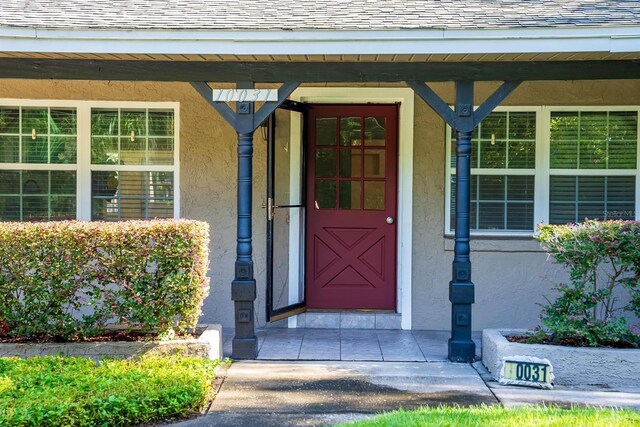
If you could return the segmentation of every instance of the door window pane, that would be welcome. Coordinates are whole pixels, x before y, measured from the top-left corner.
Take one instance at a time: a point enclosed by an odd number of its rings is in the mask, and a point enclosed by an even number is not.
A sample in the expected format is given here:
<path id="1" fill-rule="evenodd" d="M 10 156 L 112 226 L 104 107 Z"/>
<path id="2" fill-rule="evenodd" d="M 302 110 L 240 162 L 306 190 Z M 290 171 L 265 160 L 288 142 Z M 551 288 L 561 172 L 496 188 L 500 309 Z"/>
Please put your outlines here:
<path id="1" fill-rule="evenodd" d="M 384 146 L 386 142 L 386 117 L 365 117 L 365 146 Z"/>
<path id="2" fill-rule="evenodd" d="M 385 181 L 364 181 L 364 209 L 371 210 L 385 210 Z"/>
<path id="3" fill-rule="evenodd" d="M 337 190 L 336 185 L 337 181 L 316 180 L 315 185 L 315 209 L 336 209 Z"/>
<path id="4" fill-rule="evenodd" d="M 316 169 L 315 173 L 316 177 L 332 178 L 337 176 L 337 150 L 331 149 L 316 149 Z"/>
<path id="5" fill-rule="evenodd" d="M 362 145 L 361 139 L 362 137 L 362 119 L 359 117 L 343 117 L 340 121 L 340 145 L 345 146 L 358 146 Z"/>
<path id="6" fill-rule="evenodd" d="M 316 145 L 334 146 L 337 145 L 337 118 L 333 117 L 327 118 L 316 118 Z"/>
<path id="7" fill-rule="evenodd" d="M 352 210 L 361 209 L 361 181 L 340 181 L 340 209 L 345 209 Z"/>
<path id="8" fill-rule="evenodd" d="M 340 152 L 340 178 L 358 178 L 362 176 L 361 171 L 362 166 L 361 149 L 341 149 Z"/>
<path id="9" fill-rule="evenodd" d="M 364 152 L 364 169 L 366 178 L 385 178 L 385 149 L 366 149 Z"/>

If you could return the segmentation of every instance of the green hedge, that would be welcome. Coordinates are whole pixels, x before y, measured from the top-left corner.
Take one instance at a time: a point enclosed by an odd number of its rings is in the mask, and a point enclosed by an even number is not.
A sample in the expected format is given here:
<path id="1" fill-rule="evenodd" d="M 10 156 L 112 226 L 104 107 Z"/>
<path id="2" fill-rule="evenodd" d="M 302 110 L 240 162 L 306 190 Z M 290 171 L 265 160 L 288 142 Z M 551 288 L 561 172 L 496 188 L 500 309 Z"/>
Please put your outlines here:
<path id="1" fill-rule="evenodd" d="M 127 426 L 153 422 L 191 414 L 202 408 L 212 396 L 212 382 L 215 376 L 214 369 L 220 362 L 197 358 L 165 357 L 144 357 L 140 360 L 103 360 L 98 365 L 86 358 L 48 357 L 0 359 L 0 426 Z"/>
<path id="2" fill-rule="evenodd" d="M 208 292 L 209 283 L 206 274 L 208 266 L 208 225 L 202 222 L 183 220 L 156 220 L 152 221 L 130 221 L 113 223 L 95 222 L 0 223 L 0 335 L 16 337 L 51 337 L 59 339 L 71 339 L 102 334 L 106 325 L 114 323 L 124 324 L 132 328 L 164 334 L 180 333 L 195 325 L 200 314 L 202 303 Z"/>
<path id="3" fill-rule="evenodd" d="M 555 225 L 539 225 L 537 239 L 552 257 L 569 270 L 570 283 L 560 283 L 557 288 L 559 296 L 543 306 L 541 322 L 554 334 L 555 339 L 578 339 L 591 346 L 610 345 L 623 341 L 636 345 L 640 344 L 640 325 L 627 325 L 625 313 L 640 317 L 640 222 L 619 220 L 613 221 L 586 220 L 579 224 Z"/>

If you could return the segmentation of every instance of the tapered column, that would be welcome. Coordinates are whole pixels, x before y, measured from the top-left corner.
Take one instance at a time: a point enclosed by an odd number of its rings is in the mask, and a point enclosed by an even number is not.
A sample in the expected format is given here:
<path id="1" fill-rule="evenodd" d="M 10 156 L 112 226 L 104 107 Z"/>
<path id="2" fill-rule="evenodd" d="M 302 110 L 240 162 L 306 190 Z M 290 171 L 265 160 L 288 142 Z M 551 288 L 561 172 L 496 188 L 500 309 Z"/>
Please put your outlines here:
<path id="1" fill-rule="evenodd" d="M 452 267 L 452 280 L 449 285 L 449 298 L 452 305 L 452 328 L 448 346 L 449 360 L 457 362 L 472 362 L 475 357 L 475 344 L 471 338 L 472 305 L 474 301 L 474 285 L 471 281 L 470 242 L 470 194 L 471 164 L 471 138 L 473 126 L 473 82 L 456 82 L 456 111 L 459 127 L 456 133 L 456 182 L 455 231 L 454 259 Z"/>
<path id="2" fill-rule="evenodd" d="M 237 215 L 237 256 L 235 264 L 235 278 L 232 283 L 232 298 L 235 308 L 235 334 L 232 344 L 232 358 L 237 359 L 255 359 L 258 353 L 257 340 L 255 333 L 254 301 L 256 297 L 256 282 L 254 278 L 252 255 L 252 173 L 253 151 L 253 131 L 244 133 L 238 132 L 238 162 Z"/>

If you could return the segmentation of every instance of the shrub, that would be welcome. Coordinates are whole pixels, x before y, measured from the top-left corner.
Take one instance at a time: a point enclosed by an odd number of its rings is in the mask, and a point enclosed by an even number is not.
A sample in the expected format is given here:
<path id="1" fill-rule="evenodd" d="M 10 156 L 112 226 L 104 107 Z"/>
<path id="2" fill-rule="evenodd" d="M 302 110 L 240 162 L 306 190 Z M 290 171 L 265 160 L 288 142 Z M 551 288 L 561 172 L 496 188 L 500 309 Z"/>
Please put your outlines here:
<path id="1" fill-rule="evenodd" d="M 214 369 L 220 362 L 197 358 L 166 357 L 143 357 L 139 361 L 105 360 L 97 365 L 87 358 L 71 358 L 46 356 L 26 359 L 0 359 L 0 426 L 122 426 L 166 420 L 170 418 L 188 415 L 200 409 L 211 398 Z"/>
<path id="2" fill-rule="evenodd" d="M 576 338 L 584 341 L 590 346 L 626 341 L 636 342 L 640 341 L 627 327 L 622 311 L 628 310 L 640 316 L 640 289 L 638 282 L 640 275 L 640 223 L 633 221 L 605 221 L 587 220 L 583 223 L 563 225 L 542 225 L 538 227 L 539 233 L 537 238 L 548 253 L 569 270 L 571 284 L 562 284 L 557 287 L 560 296 L 543 307 L 542 324 L 552 331 L 556 339 Z M 629 292 L 631 303 L 626 306 L 620 306 L 616 296 L 623 286 Z"/>
<path id="3" fill-rule="evenodd" d="M 16 337 L 38 337 L 45 336 L 65 339 L 102 334 L 106 325 L 119 322 L 132 328 L 164 334 L 183 331 L 195 326 L 200 313 L 202 302 L 208 292 L 208 225 L 202 222 L 182 220 L 159 220 L 155 221 L 132 221 L 112 223 L 94 222 L 0 223 L 0 335 Z"/>

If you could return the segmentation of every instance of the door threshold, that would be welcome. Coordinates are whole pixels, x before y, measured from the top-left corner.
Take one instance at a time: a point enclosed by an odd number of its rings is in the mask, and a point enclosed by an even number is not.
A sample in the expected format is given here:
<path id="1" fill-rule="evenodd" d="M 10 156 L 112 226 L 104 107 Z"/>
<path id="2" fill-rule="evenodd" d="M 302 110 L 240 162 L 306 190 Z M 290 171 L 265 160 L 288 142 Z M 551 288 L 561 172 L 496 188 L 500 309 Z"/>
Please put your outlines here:
<path id="1" fill-rule="evenodd" d="M 310 311 L 296 315 L 296 328 L 323 329 L 362 329 L 401 330 L 401 325 L 402 315 L 391 311 L 342 311 Z"/>

